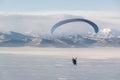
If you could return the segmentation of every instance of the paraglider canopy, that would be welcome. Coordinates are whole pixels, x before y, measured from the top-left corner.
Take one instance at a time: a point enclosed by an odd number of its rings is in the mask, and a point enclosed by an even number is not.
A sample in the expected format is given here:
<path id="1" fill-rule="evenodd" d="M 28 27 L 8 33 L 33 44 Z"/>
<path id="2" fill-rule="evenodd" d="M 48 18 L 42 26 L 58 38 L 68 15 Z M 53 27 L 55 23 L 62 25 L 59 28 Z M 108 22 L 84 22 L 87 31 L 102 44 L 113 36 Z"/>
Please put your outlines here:
<path id="1" fill-rule="evenodd" d="M 84 22 L 90 24 L 88 25 L 92 25 L 91 26 L 94 30 L 96 34 L 99 30 L 98 26 L 96 24 L 89 20 L 85 19 L 78 18 L 74 18 L 72 19 L 68 19 L 60 21 L 54 25 L 51 29 L 51 34 L 53 34 L 53 33 L 56 29 L 62 25 L 73 22 Z"/>

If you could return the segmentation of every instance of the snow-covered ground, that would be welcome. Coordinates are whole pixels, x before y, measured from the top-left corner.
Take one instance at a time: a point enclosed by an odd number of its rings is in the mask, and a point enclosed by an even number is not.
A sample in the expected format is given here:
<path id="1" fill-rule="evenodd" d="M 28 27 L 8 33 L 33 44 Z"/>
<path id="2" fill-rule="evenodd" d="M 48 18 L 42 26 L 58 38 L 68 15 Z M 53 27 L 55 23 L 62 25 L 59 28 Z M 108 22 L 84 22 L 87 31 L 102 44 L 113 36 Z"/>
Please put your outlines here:
<path id="1" fill-rule="evenodd" d="M 120 80 L 120 52 L 120 48 L 37 48 L 25 47 L 23 48 L 0 48 L 0 80 Z M 76 57 L 78 58 L 78 62 L 77 66 L 74 66 L 71 61 L 72 57 Z"/>

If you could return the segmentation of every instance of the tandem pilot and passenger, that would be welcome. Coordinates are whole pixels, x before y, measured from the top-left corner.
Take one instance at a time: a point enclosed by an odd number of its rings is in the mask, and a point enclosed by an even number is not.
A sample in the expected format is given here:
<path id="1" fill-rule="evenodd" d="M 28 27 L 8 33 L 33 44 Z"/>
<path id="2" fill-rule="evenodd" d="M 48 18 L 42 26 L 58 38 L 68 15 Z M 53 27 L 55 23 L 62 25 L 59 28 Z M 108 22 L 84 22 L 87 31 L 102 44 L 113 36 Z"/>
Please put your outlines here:
<path id="1" fill-rule="evenodd" d="M 74 65 L 77 65 L 77 58 L 72 58 L 72 61 Z"/>

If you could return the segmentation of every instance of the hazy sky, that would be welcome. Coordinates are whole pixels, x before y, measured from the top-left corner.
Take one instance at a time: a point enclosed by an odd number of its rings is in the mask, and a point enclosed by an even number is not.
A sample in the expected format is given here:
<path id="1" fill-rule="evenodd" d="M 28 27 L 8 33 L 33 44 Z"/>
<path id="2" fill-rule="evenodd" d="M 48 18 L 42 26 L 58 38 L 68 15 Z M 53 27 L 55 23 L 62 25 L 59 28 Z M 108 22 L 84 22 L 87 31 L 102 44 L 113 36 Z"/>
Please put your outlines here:
<path id="1" fill-rule="evenodd" d="M 98 10 L 109 10 L 107 11 L 116 10 L 120 10 L 120 0 L 0 0 L 0 11 L 33 11 L 48 10 L 58 10 L 56 11 L 61 10 L 95 10 L 93 11 Z"/>
<path id="2" fill-rule="evenodd" d="M 11 31 L 30 32 L 49 32 L 50 28 L 57 22 L 64 19 L 71 18 L 79 17 L 82 18 L 86 18 L 94 22 L 102 28 L 106 28 L 115 29 L 120 31 L 120 26 L 119 28 L 120 22 L 120 0 L 0 0 L 0 31 Z M 70 28 L 67 28 L 66 31 L 68 31 L 68 29 L 70 29 L 72 30 L 68 32 L 83 32 L 87 30 L 85 29 L 88 29 L 87 25 L 84 25 L 84 26 L 84 27 L 75 28 L 75 30 L 74 31 L 72 26 L 83 26 L 83 25 L 73 23 L 75 24 L 66 25 Z M 93 30 L 89 30 L 87 31 L 92 31 Z M 62 29 L 66 30 L 64 28 Z M 80 30 L 82 31 L 79 31 Z M 71 26 L 71 28 L 70 27 Z"/>

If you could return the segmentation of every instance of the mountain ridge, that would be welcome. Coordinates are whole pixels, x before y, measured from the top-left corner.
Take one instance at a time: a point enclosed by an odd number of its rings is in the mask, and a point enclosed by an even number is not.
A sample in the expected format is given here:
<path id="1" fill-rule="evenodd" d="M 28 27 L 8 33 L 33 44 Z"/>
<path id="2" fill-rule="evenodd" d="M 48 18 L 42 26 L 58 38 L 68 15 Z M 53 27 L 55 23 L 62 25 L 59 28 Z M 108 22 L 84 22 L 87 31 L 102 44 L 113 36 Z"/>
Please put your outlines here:
<path id="1" fill-rule="evenodd" d="M 87 36 L 75 35 L 64 36 L 51 38 L 46 36 L 46 39 L 45 37 L 41 37 L 40 34 L 37 37 L 26 34 L 21 33 L 17 32 L 10 31 L 8 32 L 0 32 L 0 47 L 22 47 L 26 46 L 37 47 L 48 47 L 63 48 L 74 48 L 89 47 L 120 47 L 120 37 L 118 36 L 110 36 L 113 34 L 109 33 L 101 33 L 101 32 L 97 34 L 88 34 Z"/>

